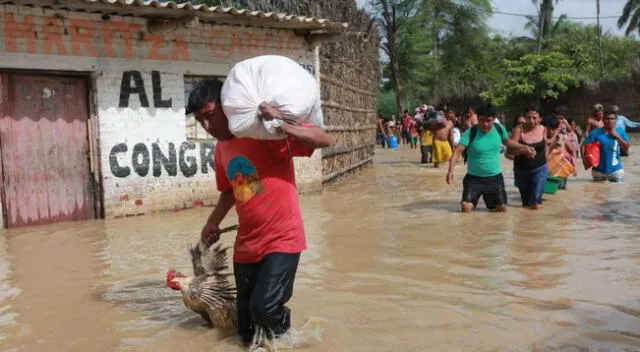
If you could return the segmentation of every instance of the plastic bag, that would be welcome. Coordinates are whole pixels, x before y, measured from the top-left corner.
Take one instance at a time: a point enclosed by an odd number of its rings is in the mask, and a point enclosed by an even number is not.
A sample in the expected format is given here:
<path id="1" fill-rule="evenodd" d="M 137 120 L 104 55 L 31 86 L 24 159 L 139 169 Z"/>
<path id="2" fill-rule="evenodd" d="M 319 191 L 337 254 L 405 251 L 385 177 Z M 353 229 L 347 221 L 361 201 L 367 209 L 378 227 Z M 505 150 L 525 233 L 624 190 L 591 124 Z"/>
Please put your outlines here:
<path id="1" fill-rule="evenodd" d="M 285 138 L 284 134 L 277 132 L 277 128 L 282 124 L 282 120 L 263 121 L 259 117 L 259 105 L 265 101 L 273 106 L 287 119 L 291 119 L 298 123 L 309 123 L 323 127 L 323 117 L 318 83 L 313 76 L 296 62 L 286 57 L 274 55 L 265 55 L 256 57 L 239 62 L 231 70 L 226 78 L 221 91 L 221 97 L 222 107 L 229 121 L 229 129 L 235 136 L 256 139 L 268 140 Z"/>
<path id="2" fill-rule="evenodd" d="M 587 170 L 592 167 L 597 167 L 600 162 L 600 148 L 601 144 L 597 141 L 594 142 L 585 144 L 585 151 L 584 155 L 585 165 L 584 164 L 585 170 Z"/>

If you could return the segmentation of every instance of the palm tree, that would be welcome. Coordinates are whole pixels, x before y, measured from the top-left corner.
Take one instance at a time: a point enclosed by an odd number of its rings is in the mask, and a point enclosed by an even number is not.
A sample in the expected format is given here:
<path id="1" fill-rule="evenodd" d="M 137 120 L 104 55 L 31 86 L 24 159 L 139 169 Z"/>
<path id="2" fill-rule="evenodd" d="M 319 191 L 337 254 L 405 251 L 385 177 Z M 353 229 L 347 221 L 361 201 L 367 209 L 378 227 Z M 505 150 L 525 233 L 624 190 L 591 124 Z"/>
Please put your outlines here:
<path id="1" fill-rule="evenodd" d="M 555 36 L 566 30 L 567 18 L 568 18 L 566 14 L 562 14 L 556 21 L 552 20 L 548 26 L 545 27 L 549 28 L 544 39 L 544 41 L 552 39 Z M 537 38 L 540 32 L 540 19 L 539 21 L 540 15 L 539 13 L 538 16 L 526 16 L 527 22 L 524 27 L 527 31 L 528 29 L 534 37 Z"/>
<path id="2" fill-rule="evenodd" d="M 537 53 L 539 54 L 542 48 L 542 44 L 544 40 L 548 35 L 550 31 L 552 22 L 552 18 L 554 7 L 554 0 L 532 0 L 532 3 L 537 6 L 539 3 L 538 20 L 538 40 Z M 556 4 L 560 0 L 555 0 Z"/>
<path id="3" fill-rule="evenodd" d="M 621 28 L 627 25 L 625 33 L 626 36 L 629 36 L 632 32 L 637 31 L 640 33 L 640 0 L 627 0 L 627 1 L 623 9 L 621 17 L 618 20 L 618 28 Z"/>

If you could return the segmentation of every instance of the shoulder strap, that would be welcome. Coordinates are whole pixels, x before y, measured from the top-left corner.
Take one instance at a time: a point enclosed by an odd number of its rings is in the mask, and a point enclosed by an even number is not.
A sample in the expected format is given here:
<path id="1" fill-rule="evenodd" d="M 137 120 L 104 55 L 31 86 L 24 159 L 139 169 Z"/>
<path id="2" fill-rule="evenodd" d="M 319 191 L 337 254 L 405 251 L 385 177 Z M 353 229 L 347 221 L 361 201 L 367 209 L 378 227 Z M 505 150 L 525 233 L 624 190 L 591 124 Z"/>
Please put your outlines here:
<path id="1" fill-rule="evenodd" d="M 476 137 L 478 128 L 477 125 L 475 125 L 471 127 L 469 143 L 470 144 L 466 147 L 468 148 L 469 146 L 475 138 Z"/>
<path id="2" fill-rule="evenodd" d="M 478 128 L 477 125 L 475 125 L 471 127 L 470 134 L 469 142 L 464 151 L 463 152 L 463 158 L 465 165 L 468 159 L 468 150 L 476 136 Z"/>

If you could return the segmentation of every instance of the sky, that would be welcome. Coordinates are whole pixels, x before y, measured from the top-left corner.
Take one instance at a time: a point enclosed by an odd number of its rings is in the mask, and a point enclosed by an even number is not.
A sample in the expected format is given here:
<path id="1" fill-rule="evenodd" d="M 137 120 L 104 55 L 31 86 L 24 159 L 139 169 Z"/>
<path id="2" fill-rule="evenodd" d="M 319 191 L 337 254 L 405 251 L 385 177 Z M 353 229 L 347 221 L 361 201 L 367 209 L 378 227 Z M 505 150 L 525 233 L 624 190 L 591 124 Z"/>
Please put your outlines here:
<path id="1" fill-rule="evenodd" d="M 596 0 L 561 0 L 555 5 L 554 12 L 554 18 L 566 13 L 570 17 L 594 17 L 591 19 L 573 19 L 573 21 L 585 23 L 596 23 Z M 609 31 L 613 34 L 624 35 L 624 29 L 617 29 L 617 21 L 627 0 L 601 0 L 601 22 L 604 32 Z M 492 17 L 489 23 L 492 29 L 498 33 L 504 35 L 513 35 L 518 36 L 527 34 L 523 27 L 526 20 L 524 17 L 495 13 Z M 531 2 L 531 0 L 491 0 L 495 12 L 503 12 L 515 14 L 536 15 L 536 8 Z M 370 0 L 356 0 L 360 6 L 364 6 Z"/>

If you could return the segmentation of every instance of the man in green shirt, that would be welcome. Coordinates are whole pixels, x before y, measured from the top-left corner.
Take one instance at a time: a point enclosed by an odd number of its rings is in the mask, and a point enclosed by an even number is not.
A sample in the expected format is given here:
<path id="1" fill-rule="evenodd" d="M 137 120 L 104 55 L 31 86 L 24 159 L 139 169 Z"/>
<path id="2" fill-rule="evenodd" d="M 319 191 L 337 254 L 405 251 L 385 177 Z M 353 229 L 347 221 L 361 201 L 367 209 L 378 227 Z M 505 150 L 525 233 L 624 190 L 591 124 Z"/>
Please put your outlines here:
<path id="1" fill-rule="evenodd" d="M 478 124 L 466 130 L 462 136 L 450 161 L 447 177 L 447 183 L 452 184 L 454 175 L 454 167 L 462 154 L 466 149 L 468 169 L 463 181 L 463 192 L 461 206 L 462 212 L 471 212 L 477 205 L 478 200 L 482 196 L 488 209 L 501 212 L 506 211 L 507 199 L 501 167 L 500 149 L 503 144 L 517 152 L 534 157 L 535 149 L 510 139 L 505 128 L 496 122 L 495 118 L 498 113 L 496 108 L 488 104 L 477 109 Z"/>

